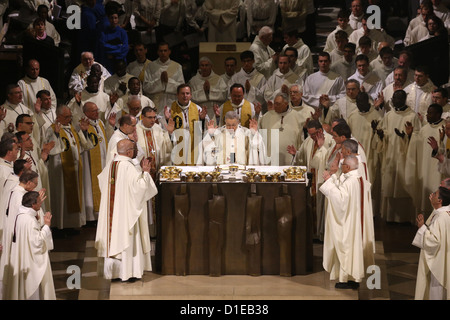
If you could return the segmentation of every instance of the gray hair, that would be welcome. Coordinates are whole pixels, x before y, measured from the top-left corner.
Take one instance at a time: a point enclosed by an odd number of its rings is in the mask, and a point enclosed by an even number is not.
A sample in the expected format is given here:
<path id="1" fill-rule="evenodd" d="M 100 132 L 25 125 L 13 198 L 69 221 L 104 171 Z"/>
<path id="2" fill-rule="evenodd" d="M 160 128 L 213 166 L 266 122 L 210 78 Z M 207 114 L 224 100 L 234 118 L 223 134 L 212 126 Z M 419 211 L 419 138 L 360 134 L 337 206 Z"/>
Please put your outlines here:
<path id="1" fill-rule="evenodd" d="M 344 163 L 348 165 L 352 171 L 358 169 L 359 163 L 358 158 L 354 155 L 349 155 L 344 159 Z"/>
<path id="2" fill-rule="evenodd" d="M 280 92 L 276 94 L 274 98 L 274 100 L 279 96 L 283 98 L 286 102 L 289 102 L 289 98 L 287 94 L 283 92 Z"/>
<path id="3" fill-rule="evenodd" d="M 262 37 L 267 35 L 273 33 L 273 29 L 271 27 L 267 26 L 263 26 L 263 28 L 262 26 L 258 33 L 258 37 Z"/>
<path id="4" fill-rule="evenodd" d="M 297 87 L 300 92 L 303 92 L 303 87 L 302 85 L 298 83 L 295 83 L 291 85 L 290 88 Z"/>
<path id="5" fill-rule="evenodd" d="M 139 101 L 138 100 L 140 101 L 140 97 L 137 95 L 129 95 L 127 100 L 127 104 L 128 103 L 135 101 Z"/>
<path id="6" fill-rule="evenodd" d="M 360 87 L 360 82 L 358 80 L 354 79 L 350 79 L 346 81 L 345 85 L 346 87 L 349 83 L 353 83 L 356 84 L 359 89 Z"/>
<path id="7" fill-rule="evenodd" d="M 204 56 L 200 58 L 199 61 L 200 62 L 205 61 L 212 65 L 213 65 L 213 64 L 210 58 L 209 58 L 205 56 Z"/>
<path id="8" fill-rule="evenodd" d="M 237 112 L 233 111 L 228 111 L 225 115 L 225 119 L 232 120 L 237 119 L 235 120 L 239 120 L 239 116 L 238 116 Z"/>
<path id="9" fill-rule="evenodd" d="M 358 153 L 358 150 L 359 146 L 358 142 L 352 139 L 347 139 L 342 143 L 342 147 L 343 147 L 347 148 L 350 152 L 350 153 L 354 154 Z"/>
<path id="10" fill-rule="evenodd" d="M 70 110 L 71 112 L 71 110 L 68 106 L 64 104 L 59 104 L 61 105 L 58 105 L 55 111 L 56 115 L 59 116 L 57 115 L 62 115 L 62 114 L 65 109 L 66 108 Z"/>

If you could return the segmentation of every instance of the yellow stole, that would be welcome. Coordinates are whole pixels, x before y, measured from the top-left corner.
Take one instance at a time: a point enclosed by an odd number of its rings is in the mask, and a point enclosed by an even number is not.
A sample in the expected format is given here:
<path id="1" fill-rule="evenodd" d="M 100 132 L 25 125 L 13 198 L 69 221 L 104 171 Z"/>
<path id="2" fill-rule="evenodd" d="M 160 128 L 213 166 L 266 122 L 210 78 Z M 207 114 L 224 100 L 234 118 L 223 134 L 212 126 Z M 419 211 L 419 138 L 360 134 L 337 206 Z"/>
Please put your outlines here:
<path id="1" fill-rule="evenodd" d="M 244 99 L 244 102 L 241 108 L 241 126 L 248 128 L 249 128 L 249 121 L 252 117 L 252 113 L 251 106 L 250 102 Z M 222 113 L 222 119 L 225 119 L 225 116 L 228 111 L 234 111 L 234 109 L 230 100 L 228 100 L 224 103 Z"/>
<path id="2" fill-rule="evenodd" d="M 144 65 L 138 77 L 138 78 L 141 82 L 142 84 L 144 81 L 145 75 L 145 71 L 147 66 L 150 62 L 150 60 L 146 59 L 146 62 L 145 60 Z"/>
<path id="3" fill-rule="evenodd" d="M 76 213 L 81 212 L 82 181 L 82 162 L 80 157 L 78 163 L 78 179 L 79 183 L 77 183 L 77 180 L 74 163 L 74 159 L 71 148 L 70 143 L 71 140 L 68 136 L 66 131 L 62 128 L 60 131 L 60 139 L 64 142 L 65 146 L 64 151 L 60 154 L 62 163 L 63 176 L 64 184 L 64 191 L 66 198 L 67 209 L 69 213 Z M 76 141 L 78 154 L 81 154 L 79 137 L 71 124 L 70 128 L 72 135 Z M 74 186 L 78 186 L 78 188 L 74 188 Z M 54 130 L 54 123 L 52 127 Z"/>
<path id="4" fill-rule="evenodd" d="M 188 108 L 188 116 L 190 136 L 191 158 L 191 164 L 194 164 L 194 123 L 199 120 L 199 113 L 196 105 L 191 101 Z M 176 101 L 174 101 L 171 106 L 171 116 L 175 123 L 175 129 L 179 129 L 185 127 L 185 121 L 183 111 Z M 179 156 L 184 160 L 183 150 L 180 150 Z M 177 143 L 177 144 L 181 143 L 184 139 L 181 136 Z M 186 165 L 184 162 L 180 165 Z"/>
<path id="5" fill-rule="evenodd" d="M 98 212 L 99 210 L 101 195 L 98 181 L 97 176 L 102 172 L 103 166 L 102 168 L 101 152 L 100 143 L 104 138 L 101 137 L 94 126 L 90 123 L 88 130 L 88 134 L 89 138 L 94 146 L 94 148 L 89 150 L 90 157 L 90 169 L 92 189 L 93 199 L 94 212 Z M 99 122 L 99 126 L 103 134 L 103 137 L 106 137 L 106 133 L 104 128 L 101 122 Z M 108 143 L 105 138 L 106 150 L 108 147 Z"/>

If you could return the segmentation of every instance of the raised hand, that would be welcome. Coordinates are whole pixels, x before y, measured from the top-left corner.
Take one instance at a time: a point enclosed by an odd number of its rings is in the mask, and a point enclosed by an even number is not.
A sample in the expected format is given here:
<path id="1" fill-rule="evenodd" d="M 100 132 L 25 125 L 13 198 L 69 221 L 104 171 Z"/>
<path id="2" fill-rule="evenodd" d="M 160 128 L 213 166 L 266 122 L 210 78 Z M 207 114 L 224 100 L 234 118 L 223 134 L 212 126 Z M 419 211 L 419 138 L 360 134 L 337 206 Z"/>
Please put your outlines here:
<path id="1" fill-rule="evenodd" d="M 212 131 L 216 129 L 217 129 L 216 122 L 214 119 L 212 119 L 208 121 L 207 126 L 207 130 L 210 131 L 210 130 Z"/>
<path id="2" fill-rule="evenodd" d="M 44 224 L 45 224 L 50 227 L 51 226 L 51 222 L 52 216 L 50 212 L 46 212 L 44 216 Z"/>
<path id="3" fill-rule="evenodd" d="M 35 104 L 34 103 L 34 108 L 36 113 L 40 113 L 41 111 L 42 102 L 40 98 L 38 97 Z"/>
<path id="4" fill-rule="evenodd" d="M 109 115 L 108 119 L 108 123 L 113 127 L 115 127 L 116 123 L 116 120 L 117 116 L 115 112 L 111 112 Z"/>
<path id="5" fill-rule="evenodd" d="M 214 104 L 213 107 L 215 115 L 217 118 L 220 118 L 220 108 L 218 104 Z"/>
<path id="6" fill-rule="evenodd" d="M 287 152 L 292 155 L 295 155 L 297 151 L 295 147 L 292 145 L 288 145 L 287 148 Z"/>
<path id="7" fill-rule="evenodd" d="M 41 152 L 41 157 L 44 162 L 48 159 L 48 156 L 51 150 L 53 149 L 55 145 L 55 141 L 51 141 L 47 143 L 44 143 Z"/>
<path id="8" fill-rule="evenodd" d="M 90 124 L 88 119 L 84 117 L 82 119 L 81 118 L 79 122 L 80 126 L 80 129 L 83 131 L 87 131 L 89 127 Z"/>
<path id="9" fill-rule="evenodd" d="M 259 115 L 261 112 L 262 108 L 261 103 L 257 102 L 255 104 L 255 115 Z"/>
<path id="10" fill-rule="evenodd" d="M 431 135 L 428 139 L 427 143 L 429 144 L 434 151 L 437 151 L 439 147 L 438 144 L 437 140 L 432 136 Z"/>
<path id="11" fill-rule="evenodd" d="M 207 108 L 206 106 L 202 106 L 202 110 L 199 113 L 199 117 L 202 121 L 203 120 L 206 118 L 207 112 Z"/>
<path id="12" fill-rule="evenodd" d="M 164 112 L 165 118 L 167 121 L 170 117 L 171 119 L 171 114 L 170 110 L 167 105 L 165 106 L 164 107 Z"/>
<path id="13" fill-rule="evenodd" d="M 173 119 L 174 118 L 169 118 L 165 127 L 169 134 L 172 134 L 175 129 L 175 123 Z"/>
<path id="14" fill-rule="evenodd" d="M 439 129 L 440 141 L 443 141 L 445 137 L 445 127 L 443 124 L 442 129 L 443 130 Z"/>
<path id="15" fill-rule="evenodd" d="M 324 94 L 320 96 L 319 100 L 319 104 L 323 106 L 323 107 L 328 109 L 330 107 L 331 103 L 330 99 L 329 99 L 328 95 Z"/>
<path id="16" fill-rule="evenodd" d="M 167 71 L 163 71 L 162 73 L 161 71 L 161 76 L 160 78 L 162 83 L 167 83 L 168 81 L 168 75 Z"/>
<path id="17" fill-rule="evenodd" d="M 205 80 L 205 81 L 203 85 L 204 92 L 208 95 L 210 91 L 210 84 L 208 80 Z"/>
<path id="18" fill-rule="evenodd" d="M 57 134 L 59 134 L 61 129 L 61 122 L 60 124 L 57 120 L 55 123 L 54 130 L 54 132 Z"/>
<path id="19" fill-rule="evenodd" d="M 406 120 L 405 126 L 405 130 L 407 135 L 410 136 L 411 136 L 412 132 L 413 132 L 413 128 L 414 128 L 411 122 L 407 121 Z"/>
<path id="20" fill-rule="evenodd" d="M 397 128 L 394 129 L 394 130 L 397 135 L 402 138 L 406 137 L 405 136 L 405 132 L 404 131 L 400 132 L 401 131 Z"/>

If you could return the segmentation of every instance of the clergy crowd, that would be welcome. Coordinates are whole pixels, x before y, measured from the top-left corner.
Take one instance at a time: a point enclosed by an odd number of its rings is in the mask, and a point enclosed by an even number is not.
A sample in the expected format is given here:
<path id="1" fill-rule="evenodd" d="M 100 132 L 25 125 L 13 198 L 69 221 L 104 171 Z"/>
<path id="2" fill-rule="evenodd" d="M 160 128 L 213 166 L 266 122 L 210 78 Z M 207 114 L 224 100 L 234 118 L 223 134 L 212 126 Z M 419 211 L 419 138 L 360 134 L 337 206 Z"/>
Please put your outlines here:
<path id="1" fill-rule="evenodd" d="M 383 29 L 371 29 L 363 0 L 353 0 L 337 14 L 336 26 L 315 58 L 305 38 L 312 32 L 310 21 L 314 11 L 313 1 L 242 1 L 234 0 L 208 1 L 139 1 L 136 8 L 127 1 L 119 1 L 114 8 L 93 0 L 81 5 L 97 9 L 106 7 L 111 27 L 120 28 L 102 38 L 104 52 L 94 45 L 81 52 L 68 81 L 65 99 L 57 98 L 49 80 L 40 75 L 40 60 L 24 61 L 24 77 L 6 87 L 6 99 L 0 107 L 0 220 L 1 246 L 0 275 L 3 299 L 55 299 L 55 295 L 48 252 L 53 249 L 52 233 L 73 234 L 82 226 L 93 225 L 97 228 L 95 245 L 102 267 L 100 274 L 108 279 L 133 280 L 152 270 L 150 240 L 156 233 L 155 195 L 159 169 L 163 166 L 211 166 L 235 164 L 251 166 L 305 166 L 307 170 L 313 220 L 311 227 L 314 239 L 324 243 L 323 266 L 339 289 L 355 289 L 364 278 L 367 267 L 374 264 L 375 242 L 373 219 L 378 216 L 386 222 L 418 224 L 419 229 L 413 244 L 421 249 L 415 299 L 448 299 L 450 210 L 450 112 L 447 84 L 435 86 L 426 65 L 420 64 L 406 46 L 435 37 L 448 42 L 450 11 L 440 0 L 422 0 L 402 40 L 406 49 L 396 50 L 396 39 Z M 250 48 L 223 60 L 225 73 L 217 74 L 210 56 L 198 56 L 198 71 L 189 78 L 181 62 L 173 60 L 173 44 L 158 33 L 176 30 L 181 4 L 184 19 L 197 33 L 214 42 L 250 40 Z M 155 46 L 141 40 L 120 49 L 111 38 L 126 36 L 130 16 L 135 19 L 137 31 L 158 29 Z M 281 30 L 284 44 L 278 48 L 273 45 L 277 30 Z M 133 58 L 126 60 L 128 48 Z"/>

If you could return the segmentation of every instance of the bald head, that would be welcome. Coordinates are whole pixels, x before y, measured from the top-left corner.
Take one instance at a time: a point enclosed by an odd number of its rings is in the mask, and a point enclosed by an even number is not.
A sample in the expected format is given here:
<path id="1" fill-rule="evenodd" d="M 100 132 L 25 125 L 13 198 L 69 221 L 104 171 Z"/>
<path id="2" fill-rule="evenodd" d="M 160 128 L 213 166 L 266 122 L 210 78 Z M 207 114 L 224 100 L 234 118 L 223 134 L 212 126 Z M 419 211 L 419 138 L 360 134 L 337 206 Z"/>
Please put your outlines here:
<path id="1" fill-rule="evenodd" d="M 128 139 L 122 139 L 124 140 L 120 140 L 117 144 L 117 151 L 119 155 L 128 156 L 128 151 L 134 149 L 134 142 Z"/>

